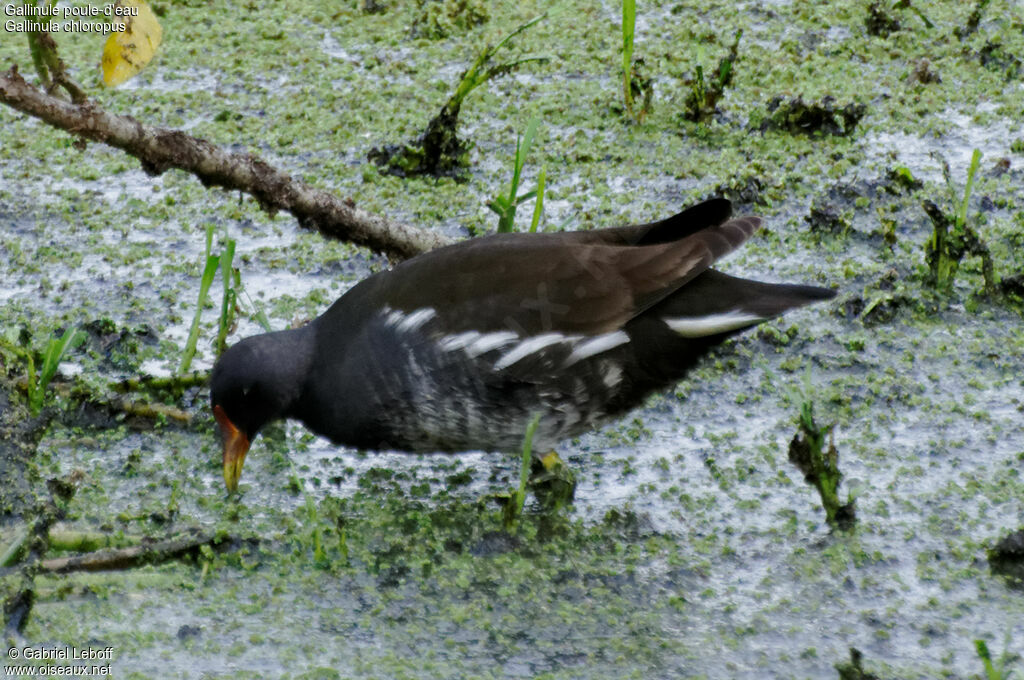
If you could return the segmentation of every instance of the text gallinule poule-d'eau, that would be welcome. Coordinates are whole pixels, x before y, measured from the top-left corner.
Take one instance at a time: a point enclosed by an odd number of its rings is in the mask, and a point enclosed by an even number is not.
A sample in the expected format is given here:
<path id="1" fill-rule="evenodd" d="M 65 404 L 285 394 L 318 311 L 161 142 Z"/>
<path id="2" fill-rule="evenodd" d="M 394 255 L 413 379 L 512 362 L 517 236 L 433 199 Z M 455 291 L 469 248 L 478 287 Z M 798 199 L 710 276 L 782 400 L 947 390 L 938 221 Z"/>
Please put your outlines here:
<path id="1" fill-rule="evenodd" d="M 732 335 L 794 308 L 835 296 L 833 291 L 813 286 L 765 283 L 733 277 L 710 268 L 715 261 L 740 246 L 760 225 L 759 217 L 732 218 L 729 201 L 714 198 L 660 222 L 600 230 L 544 234 L 505 234 L 471 239 L 415 257 L 355 285 L 322 315 L 304 327 L 245 338 L 225 352 L 213 368 L 210 401 L 223 438 L 224 479 L 229 490 L 235 490 L 250 442 L 267 422 L 291 417 L 336 443 L 361 449 L 419 451 L 518 450 L 530 419 L 540 413 L 533 449 L 542 451 L 635 407 L 651 392 L 675 384 L 711 348 Z"/>

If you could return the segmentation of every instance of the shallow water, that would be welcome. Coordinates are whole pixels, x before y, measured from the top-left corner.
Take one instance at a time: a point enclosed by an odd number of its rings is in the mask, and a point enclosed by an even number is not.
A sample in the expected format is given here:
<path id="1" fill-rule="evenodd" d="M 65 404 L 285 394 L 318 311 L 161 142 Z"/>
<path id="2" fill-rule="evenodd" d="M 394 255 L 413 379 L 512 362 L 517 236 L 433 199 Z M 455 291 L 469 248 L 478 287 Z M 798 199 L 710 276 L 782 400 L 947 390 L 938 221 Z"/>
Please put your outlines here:
<path id="1" fill-rule="evenodd" d="M 510 489 L 519 473 L 514 455 L 365 454 L 338 448 L 293 424 L 256 442 L 245 466 L 241 503 L 226 503 L 205 390 L 189 390 L 181 402 L 197 419 L 192 429 L 52 429 L 39 449 L 42 475 L 84 472 L 69 518 L 84 529 L 163 535 L 194 524 L 258 539 L 224 554 L 119 573 L 40 579 L 41 594 L 25 633 L 25 645 L 113 646 L 115 675 L 122 677 L 832 677 L 852 646 L 864 652 L 866 669 L 886 678 L 969 677 L 983 672 L 972 641 L 984 638 L 994 653 L 1024 654 L 1024 599 L 986 566 L 985 550 L 1024 518 L 1024 370 L 1020 310 L 1007 300 L 979 301 L 980 275 L 969 259 L 949 297 L 932 295 L 921 283 L 922 247 L 930 228 L 920 200 L 948 200 L 934 152 L 949 160 L 954 183 L 962 183 L 973 147 L 985 151 L 971 206 L 1001 274 L 1021 272 L 1021 155 L 1009 146 L 1022 133 L 1005 112 L 1021 105 L 1023 91 L 970 56 L 989 39 L 1022 53 L 1012 6 L 994 2 L 967 48 L 948 35 L 964 18 L 951 9 L 927 8 L 941 35 L 907 29 L 887 38 L 867 37 L 859 4 L 772 3 L 770 11 L 730 4 L 663 4 L 642 15 L 637 47 L 657 76 L 655 110 L 643 126 L 620 120 L 616 7 L 559 14 L 524 35 L 524 52 L 556 54 L 552 63 L 494 83 L 467 98 L 461 130 L 475 142 L 468 182 L 382 178 L 361 161 L 370 147 L 416 136 L 482 38 L 524 19 L 498 6 L 485 32 L 433 43 L 407 40 L 407 7 L 374 17 L 288 2 L 235 16 L 216 6 L 198 23 L 192 7 L 168 12 L 162 59 L 126 89 L 101 95 L 105 106 L 257 153 L 292 172 L 391 217 L 454 234 L 494 228 L 486 200 L 507 188 L 516 132 L 535 111 L 544 123 L 526 169 L 525 191 L 542 163 L 547 169 L 546 225 L 600 226 L 661 217 L 688 203 L 755 176 L 761 187 L 759 204 L 738 207 L 766 215 L 764 230 L 722 266 L 732 274 L 836 286 L 837 300 L 797 312 L 731 342 L 677 387 L 620 421 L 567 444 L 559 451 L 580 479 L 575 502 L 550 527 L 532 504 L 516 538 L 502 537 L 491 495 Z M 56 328 L 108 317 L 122 328 L 148 327 L 159 340 L 118 357 L 84 350 L 71 355 L 65 370 L 101 383 L 141 372 L 165 376 L 176 368 L 194 309 L 206 223 L 235 237 L 244 286 L 280 329 L 311 318 L 384 261 L 302 231 L 287 214 L 269 218 L 252 204 L 173 172 L 151 179 L 118 152 L 95 144 L 75 152 L 64 137 L 2 107 L 0 114 L 1 325 L 28 327 L 37 345 Z M 785 457 L 806 380 L 820 422 L 835 422 L 844 492 L 858 487 L 858 528 L 851 534 L 829 532 L 815 493 Z M 746 126 L 774 94 L 866 101 L 870 112 L 851 139 L 751 132 Z M 704 35 L 705 67 L 717 62 L 737 23 L 749 25 L 735 86 L 722 102 L 722 120 L 701 128 L 679 121 L 696 36 Z M 804 218 L 816 201 L 831 202 L 851 226 L 843 233 L 814 233 Z M 213 284 L 195 368 L 210 367 L 220 282 Z M 882 322 L 847 313 L 847 302 L 909 298 Z M 943 74 L 940 85 L 910 86 L 904 74 L 923 55 Z M 899 163 L 926 185 L 914 193 L 887 190 L 886 171 Z M 66 44 L 70 64 L 92 64 L 88 45 Z M 0 58 L 27 66 L 22 47 L 3 41 Z M 898 221 L 891 249 L 878 233 L 880 216 Z M 255 321 L 243 317 L 230 340 L 260 332 Z M 311 548 L 315 531 L 323 532 L 327 564 Z M 337 517 L 347 526 L 348 563 L 340 548 Z M 1008 174 L 991 172 L 1002 156 L 1011 162 Z M 714 30 L 685 19 L 700 13 Z"/>

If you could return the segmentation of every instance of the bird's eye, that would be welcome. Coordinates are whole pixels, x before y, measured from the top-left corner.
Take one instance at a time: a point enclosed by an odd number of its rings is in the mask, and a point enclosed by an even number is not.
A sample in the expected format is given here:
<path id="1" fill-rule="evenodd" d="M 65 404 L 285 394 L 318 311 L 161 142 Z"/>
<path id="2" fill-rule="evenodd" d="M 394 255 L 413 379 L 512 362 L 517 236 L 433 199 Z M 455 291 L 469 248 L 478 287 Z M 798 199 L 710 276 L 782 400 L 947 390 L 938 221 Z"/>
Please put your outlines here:
<path id="1" fill-rule="evenodd" d="M 243 398 L 248 396 L 252 389 L 251 387 L 247 386 L 242 388 L 242 394 Z"/>

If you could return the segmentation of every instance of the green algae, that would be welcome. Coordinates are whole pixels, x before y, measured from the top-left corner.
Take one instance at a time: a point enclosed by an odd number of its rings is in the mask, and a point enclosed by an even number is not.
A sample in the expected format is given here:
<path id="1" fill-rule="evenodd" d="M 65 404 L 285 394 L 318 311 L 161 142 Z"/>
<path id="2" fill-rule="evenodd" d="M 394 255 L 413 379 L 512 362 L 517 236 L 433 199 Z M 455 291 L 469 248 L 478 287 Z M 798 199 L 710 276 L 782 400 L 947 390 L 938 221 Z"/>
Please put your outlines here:
<path id="1" fill-rule="evenodd" d="M 980 565 L 986 538 L 1002 534 L 1020 513 L 1020 358 L 1024 353 L 1017 308 L 1000 300 L 975 299 L 985 280 L 979 266 L 965 261 L 950 293 L 935 297 L 922 288 L 929 223 L 920 201 L 945 197 L 940 176 L 896 153 L 915 139 L 941 146 L 964 130 L 952 113 L 984 128 L 1019 115 L 1024 99 L 1010 56 L 1024 53 L 1020 14 L 1008 3 L 992 2 L 971 34 L 954 37 L 970 18 L 967 5 L 922 6 L 934 30 L 906 10 L 895 14 L 902 28 L 871 36 L 865 3 L 780 3 L 736 12 L 735 3 L 666 2 L 640 8 L 638 34 L 648 72 L 658 79 L 658 104 L 642 125 L 626 124 L 618 114 L 618 13 L 574 4 L 525 35 L 524 52 L 554 52 L 558 58 L 527 76 L 481 91 L 465 118 L 472 139 L 470 181 L 386 178 L 362 162 L 373 143 L 414 135 L 483 42 L 541 8 L 493 5 L 489 24 L 436 41 L 407 38 L 413 2 L 369 16 L 354 8 L 284 1 L 252 11 L 206 2 L 165 6 L 165 47 L 135 88 L 100 93 L 102 106 L 258 153 L 318 186 L 352 196 L 361 207 L 453 234 L 492 228 L 486 202 L 506 181 L 513 134 L 538 114 L 549 134 L 536 166 L 548 168 L 547 208 L 555 225 L 573 218 L 581 228 L 656 218 L 707 194 L 723 192 L 769 217 L 764 231 L 726 266 L 732 271 L 840 286 L 839 303 L 795 315 L 728 344 L 668 396 L 651 399 L 640 414 L 567 446 L 567 459 L 583 476 L 577 507 L 550 520 L 527 511 L 523 533 L 504 539 L 496 508 L 476 500 L 510 484 L 516 467 L 496 457 L 461 466 L 455 461 L 412 458 L 367 469 L 370 456 L 332 450 L 294 433 L 274 444 L 256 443 L 241 506 L 222 499 L 213 426 L 136 432 L 126 427 L 51 433 L 37 461 L 45 478 L 80 467 L 86 475 L 71 516 L 86 526 L 160 534 L 170 521 L 225 522 L 228 531 L 260 540 L 233 553 L 116 576 L 42 603 L 28 630 L 29 638 L 77 644 L 98 635 L 119 646 L 119 676 L 284 677 L 329 667 L 343 677 L 539 677 L 829 675 L 854 641 L 879 677 L 962 676 L 979 670 L 971 641 L 1024 619 L 1020 604 Z M 297 233 L 289 216 L 266 217 L 251 201 L 207 189 L 178 172 L 151 181 L 120 153 L 95 144 L 80 153 L 68 138 L 0 108 L 0 217 L 5 223 L 3 280 L 19 287 L 2 309 L 3 323 L 29 327 L 36 338 L 84 320 L 107 318 L 122 328 L 145 322 L 162 341 L 135 354 L 139 366 L 173 362 L 196 279 L 202 223 L 226 224 L 239 243 L 243 273 L 280 327 L 318 314 L 349 283 L 380 267 L 353 248 Z M 824 417 L 841 429 L 851 477 L 868 481 L 858 533 L 839 542 L 824 536 L 813 493 L 793 479 L 783 460 L 793 404 L 783 387 L 813 364 Z M 1008 173 L 983 163 L 975 189 L 997 274 L 1022 271 L 1019 153 L 1007 146 Z M 809 138 L 778 129 L 752 130 L 779 96 L 869 105 L 853 136 Z M 743 29 L 733 85 L 719 103 L 720 117 L 695 125 L 680 118 L 699 50 Z M 61 41 L 62 56 L 88 85 L 101 40 L 83 36 Z M 805 221 L 814 205 L 837 207 L 842 229 L 813 232 Z M 98 384 L 113 368 L 86 351 L 72 356 Z M 630 504 L 654 514 L 652 535 L 642 519 L 604 521 Z M 886 172 L 906 166 L 919 183 L 890 193 Z M 3 39 L 2 62 L 25 59 L 23 44 Z M 923 57 L 938 80 L 908 80 Z M 817 621 L 837 621 L 832 634 L 820 634 Z M 188 403 L 200 415 L 206 400 L 195 393 Z M 323 500 L 311 516 L 305 493 Z"/>

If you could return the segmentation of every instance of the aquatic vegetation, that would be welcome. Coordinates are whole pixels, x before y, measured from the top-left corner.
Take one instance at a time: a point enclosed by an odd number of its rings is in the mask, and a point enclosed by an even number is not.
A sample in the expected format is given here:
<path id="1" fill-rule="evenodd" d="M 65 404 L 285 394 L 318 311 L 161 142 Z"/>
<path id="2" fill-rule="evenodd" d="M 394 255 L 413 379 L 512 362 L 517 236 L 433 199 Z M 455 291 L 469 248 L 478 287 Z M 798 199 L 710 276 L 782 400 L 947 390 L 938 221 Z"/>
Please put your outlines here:
<path id="1" fill-rule="evenodd" d="M 705 78 L 703 66 L 703 49 L 699 49 L 697 62 L 695 66 L 695 75 L 689 83 L 690 89 L 684 104 L 685 109 L 683 115 L 684 119 L 694 122 L 699 122 L 711 117 L 717 110 L 717 103 L 724 94 L 725 90 L 732 82 L 735 69 L 735 64 L 738 59 L 738 48 L 743 32 L 741 28 L 735 33 L 733 42 L 729 48 L 728 53 L 720 61 L 714 73 L 714 77 L 709 79 Z"/>
<path id="2" fill-rule="evenodd" d="M 195 354 L 202 311 L 206 303 L 209 291 L 219 267 L 220 257 L 211 253 L 213 234 L 213 224 L 208 224 L 206 230 L 206 236 L 204 256 L 204 268 L 201 276 L 197 302 L 195 312 L 178 372 L 183 373 L 188 371 Z"/>
<path id="3" fill-rule="evenodd" d="M 324 566 L 328 564 L 327 554 L 324 547 L 324 533 L 321 524 L 316 502 L 311 494 L 306 494 L 304 508 L 306 512 L 306 518 L 308 535 L 308 539 L 312 545 L 314 563 L 319 566 Z"/>
<path id="4" fill-rule="evenodd" d="M 957 27 L 954 31 L 958 38 L 962 41 L 977 31 L 982 16 L 990 0 L 977 0 L 973 9 L 967 20 L 966 24 L 962 27 Z"/>
<path id="5" fill-rule="evenodd" d="M 565 506 L 573 500 L 576 486 L 575 474 L 562 460 L 555 451 L 551 451 L 545 455 L 534 457 L 532 464 L 532 475 L 530 481 L 530 486 L 541 507 L 546 511 L 553 511 Z"/>
<path id="6" fill-rule="evenodd" d="M 812 204 L 809 214 L 804 219 L 813 233 L 820 234 L 829 234 L 839 236 L 844 236 L 848 235 L 852 227 L 850 216 L 844 212 L 834 203 L 817 198 Z"/>
<path id="7" fill-rule="evenodd" d="M 993 573 L 1003 576 L 1012 584 L 1016 586 L 1024 586 L 1024 527 L 1005 536 L 987 551 L 987 558 Z"/>
<path id="8" fill-rule="evenodd" d="M 68 328 L 59 339 L 50 338 L 43 353 L 43 362 L 37 380 L 33 373 L 33 367 L 30 360 L 29 365 L 28 393 L 30 408 L 33 414 L 38 414 L 42 407 L 47 387 L 54 376 L 63 357 L 66 352 L 82 343 L 86 338 L 85 334 L 75 328 Z"/>
<path id="9" fill-rule="evenodd" d="M 474 90 L 490 80 L 509 73 L 526 63 L 547 61 L 548 57 L 530 56 L 494 65 L 490 64 L 497 52 L 514 38 L 547 16 L 543 14 L 522 24 L 495 45 L 489 45 L 482 50 L 474 62 L 461 77 L 453 93 L 436 116 L 430 120 L 424 133 L 417 139 L 407 143 L 373 148 L 368 154 L 368 160 L 383 168 L 383 172 L 402 177 L 424 174 L 461 178 L 463 169 L 468 165 L 469 146 L 457 134 L 458 117 L 464 100 Z"/>
<path id="10" fill-rule="evenodd" d="M 843 106 L 838 106 L 834 97 L 826 96 L 817 102 L 805 102 L 801 97 L 791 98 L 776 96 L 767 105 L 768 115 L 760 124 L 759 130 L 763 132 L 770 129 L 782 130 L 794 134 L 804 134 L 813 135 L 817 133 L 836 136 L 850 136 L 867 111 L 866 105 L 858 103 L 850 103 Z"/>
<path id="11" fill-rule="evenodd" d="M 865 19 L 865 25 L 870 35 L 885 37 L 902 29 L 902 24 L 894 15 L 894 11 L 908 9 L 917 15 L 928 29 L 934 28 L 934 25 L 921 10 L 912 4 L 911 0 L 896 0 L 896 2 L 889 3 L 882 0 L 874 0 L 868 7 L 868 13 Z"/>
<path id="12" fill-rule="evenodd" d="M 914 177 L 910 169 L 902 165 L 897 165 L 890 168 L 886 171 L 886 179 L 888 183 L 885 189 L 891 193 L 897 193 L 900 191 L 913 191 L 923 187 L 923 182 Z"/>
<path id="13" fill-rule="evenodd" d="M 526 430 L 521 450 L 519 484 L 517 489 L 507 493 L 496 494 L 493 498 L 503 505 L 501 516 L 503 526 L 506 530 L 516 525 L 522 516 L 527 488 L 532 491 L 544 513 L 541 522 L 547 524 L 552 518 L 552 513 L 572 501 L 576 487 L 574 474 L 563 462 L 556 452 L 552 451 L 544 455 L 534 455 L 533 446 L 533 438 L 540 419 L 539 413 L 531 421 Z"/>
<path id="14" fill-rule="evenodd" d="M 622 51 L 623 91 L 626 110 L 631 116 L 633 111 L 632 90 L 631 84 L 632 76 L 636 10 L 635 0 L 623 0 L 622 17 L 622 40 L 623 44 Z"/>
<path id="15" fill-rule="evenodd" d="M 819 427 L 814 418 L 814 404 L 809 395 L 811 391 L 806 387 L 797 422 L 799 429 L 789 445 L 788 459 L 804 474 L 806 481 L 818 490 L 828 523 L 832 526 L 847 529 L 851 528 L 855 521 L 854 499 L 851 494 L 845 504 L 840 503 L 838 490 L 842 475 L 838 466 L 838 452 L 835 447 L 833 432 L 834 424 Z"/>
<path id="16" fill-rule="evenodd" d="M 536 233 L 543 213 L 543 206 L 546 181 L 546 168 L 542 167 L 538 173 L 536 193 L 536 199 L 534 207 L 534 211 L 531 220 L 530 233 Z"/>
<path id="17" fill-rule="evenodd" d="M 534 435 L 540 419 L 540 414 L 537 414 L 530 422 L 526 430 L 521 451 L 521 460 L 519 484 L 518 489 L 512 492 L 503 508 L 502 516 L 503 524 L 507 529 L 515 525 L 522 513 L 533 455 L 532 454 L 532 444 Z"/>
<path id="18" fill-rule="evenodd" d="M 961 260 L 967 255 L 976 255 L 981 259 L 986 294 L 995 292 L 994 268 L 991 256 L 987 246 L 974 229 L 967 222 L 968 204 L 982 155 L 979 149 L 975 149 L 968 169 L 966 183 L 959 199 L 952 183 L 948 163 L 943 160 L 943 172 L 954 210 L 952 217 L 931 200 L 925 200 L 921 205 L 933 224 L 933 231 L 925 245 L 925 258 L 928 270 L 925 282 L 938 290 L 948 292 L 952 288 Z"/>
<path id="19" fill-rule="evenodd" d="M 202 311 L 206 304 L 210 289 L 219 269 L 223 283 L 223 289 L 220 313 L 218 319 L 218 331 L 215 341 L 215 351 L 218 356 L 226 349 L 226 338 L 234 326 L 236 314 L 239 310 L 239 297 L 244 294 L 253 310 L 251 316 L 268 332 L 272 330 L 264 311 L 249 298 L 242 285 L 240 271 L 232 266 L 236 245 L 235 239 L 223 238 L 223 251 L 219 254 L 212 254 L 213 235 L 214 225 L 208 224 L 206 228 L 203 271 L 201 276 L 196 308 L 178 372 L 182 374 L 187 373 L 196 352 Z"/>
<path id="20" fill-rule="evenodd" d="M 1002 74 L 1005 81 L 1009 82 L 1018 79 L 1024 71 L 1024 60 L 1017 56 L 1012 49 L 1007 47 L 1001 40 L 988 40 L 982 48 L 976 52 L 982 66 L 988 70 Z"/>
<path id="21" fill-rule="evenodd" d="M 983 663 L 986 680 L 1010 680 L 1019 674 L 1009 669 L 1011 664 L 1019 661 L 1020 657 L 1009 653 L 1009 633 L 1008 631 L 1004 651 L 998 659 L 993 660 L 992 656 L 985 641 L 977 638 L 974 642 L 978 657 Z"/>
<path id="22" fill-rule="evenodd" d="M 622 56 L 623 90 L 625 111 L 638 122 L 642 122 L 651 109 L 651 103 L 653 95 L 653 79 L 642 74 L 644 60 L 640 58 L 633 60 L 634 48 L 636 13 L 636 5 L 635 0 L 623 0 L 622 13 Z M 635 108 L 637 99 L 642 101 L 640 108 Z"/>
<path id="23" fill-rule="evenodd" d="M 417 0 L 418 12 L 411 24 L 410 36 L 414 38 L 442 39 L 460 32 L 464 32 L 489 21 L 490 17 L 487 4 L 481 0 Z"/>
<path id="24" fill-rule="evenodd" d="M 26 346 L 29 338 L 26 332 L 11 327 L 0 342 L 0 349 L 5 349 L 19 357 L 25 362 L 27 371 L 26 388 L 30 412 L 34 416 L 39 415 L 45 400 L 46 390 L 66 352 L 85 341 L 87 335 L 76 328 L 67 328 L 60 338 L 50 338 L 41 354 L 41 364 L 37 374 L 35 352 Z"/>
<path id="25" fill-rule="evenodd" d="M 539 222 L 542 206 L 545 177 L 545 170 L 541 170 L 538 176 L 538 185 L 534 190 L 518 195 L 522 172 L 528 152 L 536 134 L 539 123 L 539 119 L 535 117 L 530 119 L 522 137 L 517 136 L 516 149 L 514 160 L 513 174 L 507 195 L 498 195 L 487 205 L 499 217 L 497 233 L 507 233 L 513 231 L 516 212 L 518 205 L 533 198 L 537 199 L 530 231 L 535 232 Z"/>
<path id="26" fill-rule="evenodd" d="M 219 258 L 223 285 L 222 305 L 218 321 L 218 332 L 215 344 L 215 351 L 218 356 L 226 350 L 226 338 L 228 333 L 233 325 L 236 306 L 237 288 L 232 285 L 233 281 L 241 278 L 237 269 L 233 269 L 232 265 L 236 244 L 233 239 L 226 239 L 223 251 Z"/>
<path id="27" fill-rule="evenodd" d="M 839 676 L 839 680 L 879 680 L 878 676 L 868 672 L 863 669 L 863 653 L 857 649 L 852 647 L 849 649 L 850 655 L 850 661 L 847 663 L 836 664 L 835 668 Z"/>

